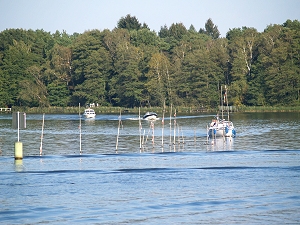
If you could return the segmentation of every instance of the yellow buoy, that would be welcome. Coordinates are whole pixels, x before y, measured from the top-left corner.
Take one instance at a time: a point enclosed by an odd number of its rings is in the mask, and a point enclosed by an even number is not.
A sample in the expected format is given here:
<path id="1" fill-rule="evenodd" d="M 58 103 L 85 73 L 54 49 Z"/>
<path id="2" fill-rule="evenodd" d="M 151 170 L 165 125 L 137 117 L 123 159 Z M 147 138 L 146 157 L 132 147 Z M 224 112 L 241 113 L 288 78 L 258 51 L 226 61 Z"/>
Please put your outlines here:
<path id="1" fill-rule="evenodd" d="M 15 142 L 15 160 L 23 159 L 23 146 L 22 142 Z"/>

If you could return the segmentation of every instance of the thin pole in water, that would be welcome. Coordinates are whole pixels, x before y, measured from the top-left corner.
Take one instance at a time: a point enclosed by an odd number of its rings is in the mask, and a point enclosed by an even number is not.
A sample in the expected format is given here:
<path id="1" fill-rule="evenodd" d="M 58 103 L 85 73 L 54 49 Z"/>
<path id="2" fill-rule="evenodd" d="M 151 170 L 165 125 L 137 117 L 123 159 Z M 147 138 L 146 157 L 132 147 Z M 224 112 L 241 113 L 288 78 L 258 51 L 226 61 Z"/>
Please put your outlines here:
<path id="1" fill-rule="evenodd" d="M 45 115 L 43 112 L 42 125 L 42 130 L 41 137 L 40 150 L 40 157 L 42 154 L 42 142 L 43 138 L 44 124 L 44 115 Z"/>
<path id="2" fill-rule="evenodd" d="M 154 149 L 154 123 L 152 120 L 151 122 L 152 136 L 152 146 Z"/>
<path id="3" fill-rule="evenodd" d="M 175 108 L 174 121 L 174 141 L 173 143 L 175 146 L 176 142 L 176 110 Z"/>
<path id="4" fill-rule="evenodd" d="M 120 112 L 119 119 L 118 130 L 116 144 L 116 152 L 117 154 L 118 146 L 118 142 L 120 130 L 121 120 L 121 109 Z"/>
<path id="5" fill-rule="evenodd" d="M 140 113 L 140 106 L 139 108 L 139 128 L 140 142 L 140 150 L 142 147 L 142 140 L 141 133 L 142 127 Z"/>
<path id="6" fill-rule="evenodd" d="M 17 115 L 17 128 L 18 140 L 19 143 L 19 135 L 20 137 L 19 133 L 20 125 L 20 120 L 19 116 L 20 114 L 18 110 Z"/>
<path id="7" fill-rule="evenodd" d="M 142 145 L 144 149 L 144 145 L 145 141 L 144 143 L 145 139 L 145 128 L 143 132 Z"/>
<path id="8" fill-rule="evenodd" d="M 165 99 L 164 102 L 163 109 L 162 124 L 162 149 L 164 145 L 164 121 L 165 107 Z"/>
<path id="9" fill-rule="evenodd" d="M 207 143 L 208 145 L 209 137 L 209 129 L 207 124 Z"/>
<path id="10" fill-rule="evenodd" d="M 172 116 L 171 118 L 172 112 L 172 105 L 171 103 L 170 116 L 170 146 L 172 142 Z"/>
<path id="11" fill-rule="evenodd" d="M 177 126 L 177 133 L 178 139 L 177 137 L 178 141 L 178 144 L 180 144 L 180 127 L 178 123 Z"/>
<path id="12" fill-rule="evenodd" d="M 180 127 L 181 131 L 183 144 L 185 144 L 184 138 L 183 134 L 182 127 Z"/>
<path id="13" fill-rule="evenodd" d="M 164 116 L 165 110 L 163 110 L 162 124 L 162 148 L 164 145 Z"/>
<path id="14" fill-rule="evenodd" d="M 81 131 L 81 119 L 80 106 L 80 102 L 79 104 L 79 130 L 80 136 L 79 134 L 80 138 L 79 140 L 80 148 L 80 155 L 82 153 L 82 149 L 81 136 L 82 136 Z"/>

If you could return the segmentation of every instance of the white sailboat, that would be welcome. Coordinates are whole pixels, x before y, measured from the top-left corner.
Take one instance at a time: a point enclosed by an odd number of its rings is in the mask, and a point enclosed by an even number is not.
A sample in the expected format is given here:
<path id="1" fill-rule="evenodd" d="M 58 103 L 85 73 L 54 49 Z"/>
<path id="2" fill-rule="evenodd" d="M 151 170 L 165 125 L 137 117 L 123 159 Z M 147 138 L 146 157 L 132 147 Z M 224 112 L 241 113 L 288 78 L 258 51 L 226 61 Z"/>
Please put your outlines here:
<path id="1" fill-rule="evenodd" d="M 221 88 L 221 103 L 222 101 L 221 108 L 222 116 L 220 119 L 218 114 L 217 114 L 209 125 L 208 128 L 207 134 L 210 138 L 223 137 L 234 137 L 236 136 L 236 132 L 232 121 L 230 121 L 229 114 L 228 102 L 227 95 L 227 88 L 225 84 L 225 90 L 224 99 L 223 101 L 222 94 L 222 85 Z M 223 102 L 227 102 L 227 119 L 228 120 L 224 119 L 223 107 Z"/>

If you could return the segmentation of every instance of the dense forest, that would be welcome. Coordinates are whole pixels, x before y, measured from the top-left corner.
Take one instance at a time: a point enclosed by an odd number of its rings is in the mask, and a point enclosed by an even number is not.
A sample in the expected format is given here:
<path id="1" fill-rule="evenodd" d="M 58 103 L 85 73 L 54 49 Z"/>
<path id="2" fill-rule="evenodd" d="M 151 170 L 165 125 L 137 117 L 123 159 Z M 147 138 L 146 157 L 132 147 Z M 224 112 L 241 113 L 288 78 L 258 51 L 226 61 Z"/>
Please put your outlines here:
<path id="1" fill-rule="evenodd" d="M 216 107 L 220 101 L 220 87 L 226 85 L 228 89 L 229 104 L 237 106 L 300 106 L 300 22 L 288 20 L 281 25 L 270 25 L 261 33 L 254 28 L 243 27 L 230 29 L 222 39 L 217 27 L 211 19 L 207 20 L 203 27 L 198 32 L 192 24 L 188 29 L 181 23 L 173 23 L 170 27 L 162 26 L 159 32 L 151 31 L 146 23 L 141 24 L 135 16 L 127 15 L 119 20 L 114 30 L 89 30 L 82 34 L 76 33 L 69 35 L 65 31 L 52 34 L 43 30 L 6 29 L 0 33 L 0 107 L 25 106 L 31 107 L 70 106 L 84 105 L 88 103 L 93 103 L 103 106 L 119 106 L 126 107 L 175 105 L 180 106 L 203 107 Z"/>

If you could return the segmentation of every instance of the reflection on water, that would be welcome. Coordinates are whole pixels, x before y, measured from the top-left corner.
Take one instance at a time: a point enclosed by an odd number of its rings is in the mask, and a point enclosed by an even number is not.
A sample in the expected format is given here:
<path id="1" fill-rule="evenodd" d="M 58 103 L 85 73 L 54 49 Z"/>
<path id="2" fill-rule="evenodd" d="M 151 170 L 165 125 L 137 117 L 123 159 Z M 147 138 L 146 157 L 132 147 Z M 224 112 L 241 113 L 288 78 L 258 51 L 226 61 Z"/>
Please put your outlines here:
<path id="1" fill-rule="evenodd" d="M 210 139 L 207 144 L 210 145 L 212 145 L 207 148 L 210 151 L 230 151 L 234 150 L 234 144 L 235 138 L 227 137 L 229 138 L 222 138 L 222 137 L 220 138 Z"/>
<path id="2" fill-rule="evenodd" d="M 299 113 L 238 113 L 231 116 L 237 131 L 237 138 L 207 139 L 206 126 L 213 116 L 208 114 L 192 115 L 178 115 L 175 130 L 173 121 L 170 128 L 170 121 L 167 117 L 164 124 L 158 119 L 153 125 L 147 121 L 142 121 L 142 130 L 139 129 L 138 115 L 123 115 L 116 155 L 116 145 L 119 120 L 118 115 L 99 115 L 93 120 L 81 120 L 82 154 L 80 154 L 80 124 L 78 115 L 45 115 L 45 123 L 43 141 L 43 155 L 39 156 L 42 127 L 42 115 L 27 115 L 27 130 L 20 130 L 20 139 L 23 143 L 24 156 L 23 160 L 14 160 L 14 143 L 17 139 L 17 131 L 11 129 L 11 115 L 0 115 L 0 147 L 2 154 L 0 158 L 0 202 L 1 206 L 0 219 L 3 224 L 175 224 L 300 224 L 300 138 Z"/>
<path id="3" fill-rule="evenodd" d="M 22 159 L 19 159 L 14 161 L 15 163 L 15 171 L 18 172 L 23 172 L 23 160 Z"/>

